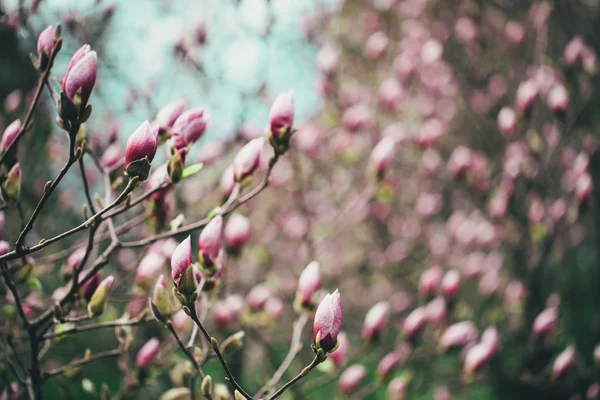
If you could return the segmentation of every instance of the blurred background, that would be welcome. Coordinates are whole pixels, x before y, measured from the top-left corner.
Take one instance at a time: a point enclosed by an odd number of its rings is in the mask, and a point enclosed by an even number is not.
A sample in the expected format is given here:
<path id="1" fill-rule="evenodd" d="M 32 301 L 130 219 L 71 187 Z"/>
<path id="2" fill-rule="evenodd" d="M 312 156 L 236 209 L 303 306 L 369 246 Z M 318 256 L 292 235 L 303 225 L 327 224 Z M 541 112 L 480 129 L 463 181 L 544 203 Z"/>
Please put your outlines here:
<path id="1" fill-rule="evenodd" d="M 223 285 L 204 296 L 208 329 L 221 340 L 240 329 L 246 331 L 245 347 L 228 358 L 234 374 L 253 394 L 271 377 L 289 350 L 294 322 L 300 317 L 292 307 L 299 275 L 312 259 L 320 262 L 324 293 L 340 289 L 347 346 L 281 397 L 285 399 L 600 399 L 600 235 L 598 129 L 600 103 L 597 51 L 600 47 L 600 3 L 596 0 L 83 0 L 0 0 L 0 132 L 26 113 L 39 77 L 31 62 L 39 33 L 50 24 L 62 23 L 64 43 L 53 71 L 53 87 L 58 88 L 72 54 L 86 42 L 98 53 L 98 79 L 90 101 L 94 112 L 84 128 L 89 146 L 101 157 L 112 145 L 122 157 L 128 136 L 145 120 L 154 120 L 159 110 L 173 102 L 184 101 L 187 109 L 203 105 L 210 120 L 206 134 L 190 153 L 188 163 L 204 162 L 204 170 L 179 184 L 159 217 L 147 204 L 116 219 L 115 224 L 139 221 L 119 238 L 132 241 L 168 229 L 172 221 L 194 222 L 228 198 L 221 179 L 240 146 L 266 132 L 270 105 L 279 93 L 294 90 L 296 128 L 291 149 L 275 166 L 270 187 L 236 212 L 250 220 L 250 234 L 242 249 L 228 250 Z M 135 344 L 130 354 L 93 363 L 50 380 L 43 388 L 47 398 L 100 398 L 103 384 L 114 398 L 159 398 L 170 389 L 186 385 L 188 363 L 164 328 L 155 322 L 134 328 Z M 48 180 L 55 176 L 67 157 L 67 139 L 55 122 L 56 114 L 50 97 L 44 92 L 33 129 L 20 140 L 18 157 L 22 170 L 21 208 L 30 216 Z M 168 275 L 171 242 L 165 240 L 152 248 L 120 249 L 101 274 L 118 276 L 102 320 L 138 315 L 146 305 L 149 290 L 135 278 L 145 256 L 158 251 L 164 259 L 160 271 Z M 65 260 L 85 239 L 75 235 L 23 260 L 19 286 L 31 317 L 52 306 L 53 292 L 62 286 Z M 84 195 L 76 167 L 65 178 L 27 239 L 31 244 L 81 223 Z M 87 347 L 94 352 L 114 348 L 116 341 L 112 330 L 90 332 L 50 341 L 41 363 L 44 370 L 81 358 Z M 27 340 L 17 323 L 13 300 L 2 286 L 2 340 L 13 336 L 18 354 L 27 359 Z M 135 368 L 135 352 L 152 337 L 161 339 L 161 352 L 152 369 Z M 303 347 L 281 382 L 292 379 L 311 359 L 311 320 L 301 335 Z M 4 210 L 2 238 L 13 244 L 22 226 L 17 208 Z M 102 177 L 91 165 L 86 171 L 93 192 L 104 193 Z M 218 363 L 210 359 L 204 368 L 220 385 L 227 382 Z M 2 389 L 15 379 L 9 372 L 3 372 Z M 190 326 L 183 322 L 175 328 L 189 337 Z M 160 149 L 154 167 L 166 161 L 166 152 Z M 260 176 L 265 172 L 268 153 L 265 149 Z"/>

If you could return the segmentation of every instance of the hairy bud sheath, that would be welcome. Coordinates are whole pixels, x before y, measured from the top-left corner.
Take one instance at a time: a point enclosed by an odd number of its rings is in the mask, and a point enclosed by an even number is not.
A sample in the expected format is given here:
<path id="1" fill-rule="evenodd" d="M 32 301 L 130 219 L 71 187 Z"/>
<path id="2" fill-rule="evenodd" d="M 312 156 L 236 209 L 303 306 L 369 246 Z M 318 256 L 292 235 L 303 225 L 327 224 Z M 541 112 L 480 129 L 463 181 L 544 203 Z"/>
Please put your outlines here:
<path id="1" fill-rule="evenodd" d="M 107 300 L 108 294 L 114 282 L 114 276 L 111 275 L 106 278 L 100 283 L 92 296 L 90 301 L 88 305 L 88 312 L 91 318 L 102 314 Z"/>
<path id="2" fill-rule="evenodd" d="M 166 281 L 162 274 L 157 281 L 154 288 L 153 295 L 151 302 L 151 310 L 155 318 L 159 321 L 164 323 L 170 320 L 172 312 L 170 303 L 169 298 L 169 294 L 167 290 Z"/>

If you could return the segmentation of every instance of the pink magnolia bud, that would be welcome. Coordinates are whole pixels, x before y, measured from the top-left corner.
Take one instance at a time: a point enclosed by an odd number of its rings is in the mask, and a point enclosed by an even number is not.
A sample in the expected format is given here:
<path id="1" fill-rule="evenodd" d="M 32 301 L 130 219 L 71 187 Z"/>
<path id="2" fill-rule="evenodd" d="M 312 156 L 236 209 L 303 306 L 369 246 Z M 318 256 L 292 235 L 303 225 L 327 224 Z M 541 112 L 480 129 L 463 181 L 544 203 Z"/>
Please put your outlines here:
<path id="1" fill-rule="evenodd" d="M 538 88 L 534 82 L 530 81 L 525 81 L 521 83 L 516 92 L 515 107 L 519 112 L 524 113 L 529 111 L 533 105 L 538 94 Z"/>
<path id="2" fill-rule="evenodd" d="M 547 104 L 550 109 L 556 114 L 560 116 L 564 115 L 566 111 L 569 104 L 569 93 L 563 85 L 559 84 L 552 87 L 547 97 Z"/>
<path id="3" fill-rule="evenodd" d="M 395 110 L 399 107 L 402 100 L 403 95 L 403 91 L 402 87 L 398 81 L 394 78 L 388 78 L 383 81 L 379 89 L 378 96 L 378 100 L 381 105 L 386 108 L 391 110 Z"/>
<path id="4" fill-rule="evenodd" d="M 81 89 L 81 106 L 85 107 L 88 101 L 96 81 L 97 65 L 97 55 L 95 51 L 91 51 L 90 46 L 86 44 L 79 49 L 73 56 L 70 61 L 64 78 L 62 84 L 62 92 L 73 102 L 75 102 L 75 94 Z"/>
<path id="5" fill-rule="evenodd" d="M 50 24 L 45 30 L 41 32 L 38 38 L 37 46 L 38 56 L 42 56 L 40 55 L 45 52 L 48 57 L 51 53 L 54 46 L 55 30 L 54 26 Z"/>
<path id="6" fill-rule="evenodd" d="M 398 367 L 400 363 L 404 361 L 404 357 L 402 353 L 398 351 L 393 351 L 384 356 L 379 363 L 377 368 L 377 372 L 382 379 L 386 379 L 393 370 Z"/>
<path id="7" fill-rule="evenodd" d="M 382 301 L 375 304 L 367 313 L 364 321 L 362 335 L 364 339 L 370 342 L 378 340 L 389 319 L 390 310 L 390 306 L 388 302 Z"/>
<path id="8" fill-rule="evenodd" d="M 545 337 L 553 333 L 556 329 L 557 322 L 558 316 L 558 310 L 554 307 L 549 307 L 540 313 L 534 320 L 532 329 L 534 334 L 538 337 Z"/>
<path id="9" fill-rule="evenodd" d="M 180 149 L 196 142 L 201 138 L 205 131 L 208 123 L 208 119 L 204 114 L 204 107 L 198 107 L 198 108 L 187 111 L 180 115 L 174 123 L 172 127 L 172 136 L 174 143 L 176 149 Z"/>
<path id="10" fill-rule="evenodd" d="M 594 356 L 594 361 L 598 364 L 600 364 L 600 345 L 596 345 L 596 346 L 594 349 L 593 358 Z"/>
<path id="11" fill-rule="evenodd" d="M 232 192 L 235 185 L 234 173 L 233 166 L 231 165 L 224 170 L 219 185 L 220 192 L 223 197 L 228 198 Z"/>
<path id="12" fill-rule="evenodd" d="M 248 294 L 246 298 L 246 302 L 252 311 L 257 311 L 263 308 L 268 300 L 271 296 L 271 290 L 266 284 L 260 284 L 253 287 Z"/>
<path id="13" fill-rule="evenodd" d="M 94 293 L 98 287 L 100 283 L 100 275 L 97 271 L 86 283 L 81 286 L 81 290 L 83 298 L 88 302 L 90 301 Z M 80 279 L 84 278 L 80 274 Z"/>
<path id="14" fill-rule="evenodd" d="M 450 175 L 455 178 L 466 171 L 470 166 L 472 161 L 472 157 L 473 153 L 470 149 L 464 146 L 459 146 L 454 149 L 449 159 L 447 168 Z"/>
<path id="15" fill-rule="evenodd" d="M 393 379 L 389 382 L 388 387 L 388 400 L 402 400 L 405 398 L 405 394 L 406 388 L 408 384 L 404 377 L 400 376 Z"/>
<path id="16" fill-rule="evenodd" d="M 215 264 L 222 248 L 222 225 L 223 221 L 221 215 L 217 215 L 210 221 L 202 231 L 199 237 L 198 243 L 199 259 L 204 266 L 211 266 Z"/>
<path id="17" fill-rule="evenodd" d="M 552 378 L 555 379 L 562 375 L 569 369 L 575 365 L 576 357 L 576 353 L 574 345 L 570 345 L 562 352 L 557 356 L 552 366 Z"/>
<path id="18" fill-rule="evenodd" d="M 144 344 L 137 354 L 136 359 L 136 366 L 139 368 L 144 368 L 151 364 L 151 363 L 155 361 L 159 353 L 160 347 L 160 341 L 156 338 L 152 338 Z"/>
<path id="19" fill-rule="evenodd" d="M 524 284 L 520 281 L 515 281 L 510 282 L 507 286 L 504 293 L 504 305 L 510 308 L 513 308 L 519 305 L 524 299 L 526 294 Z"/>
<path id="20" fill-rule="evenodd" d="M 341 122 L 345 128 L 351 131 L 356 131 L 364 129 L 368 129 L 372 125 L 374 117 L 373 113 L 367 104 L 363 103 L 358 103 L 344 111 Z"/>
<path id="21" fill-rule="evenodd" d="M 236 314 L 232 308 L 229 305 L 227 301 L 223 300 L 216 302 L 212 309 L 212 313 L 213 319 L 216 325 L 221 328 L 225 328 L 230 326 L 235 323 L 236 319 Z"/>
<path id="22" fill-rule="evenodd" d="M 429 297 L 435 294 L 440 284 L 443 275 L 443 271 L 442 267 L 438 265 L 434 265 L 424 271 L 421 275 L 419 282 L 419 293 L 425 297 Z"/>
<path id="23" fill-rule="evenodd" d="M 284 309 L 284 303 L 280 298 L 275 296 L 271 296 L 266 302 L 264 306 L 264 310 L 266 315 L 273 320 L 278 320 L 283 313 Z"/>
<path id="24" fill-rule="evenodd" d="M 347 395 L 354 391 L 354 390 L 358 388 L 367 374 L 366 368 L 362 365 L 358 364 L 354 364 L 345 370 L 340 377 L 339 384 L 339 389 L 343 394 Z"/>
<path id="25" fill-rule="evenodd" d="M 236 213 L 231 215 L 228 219 L 223 232 L 223 239 L 228 249 L 235 252 L 240 250 L 249 240 L 251 228 L 249 219 L 243 215 L 238 213 Z"/>
<path id="26" fill-rule="evenodd" d="M 481 338 L 481 342 L 487 344 L 490 348 L 492 352 L 496 352 L 500 346 L 500 337 L 498 331 L 495 327 L 491 326 L 486 328 L 482 334 Z"/>
<path id="27" fill-rule="evenodd" d="M 402 328 L 403 333 L 409 338 L 411 338 L 418 334 L 421 329 L 427 321 L 427 315 L 424 307 L 417 307 L 406 317 L 403 323 Z"/>
<path id="28" fill-rule="evenodd" d="M 7 241 L 1 240 L 0 243 L 0 256 L 5 254 L 9 252 L 10 250 L 10 245 Z"/>
<path id="29" fill-rule="evenodd" d="M 486 364 L 494 353 L 490 345 L 486 343 L 478 343 L 470 348 L 467 352 L 465 357 L 464 364 L 463 368 L 466 375 L 469 376 L 473 375 L 474 373 Z"/>
<path id="30" fill-rule="evenodd" d="M 585 201 L 590 195 L 592 191 L 593 187 L 591 175 L 587 173 L 582 173 L 577 179 L 575 187 L 575 196 L 579 202 Z"/>
<path id="31" fill-rule="evenodd" d="M 161 109 L 158 113 L 154 121 L 158 128 L 162 130 L 166 130 L 170 129 L 181 114 L 182 114 L 185 107 L 185 101 L 180 101 L 169 104 Z"/>
<path id="32" fill-rule="evenodd" d="M 125 163 L 125 170 L 133 162 L 142 160 L 147 157 L 148 163 L 152 161 L 156 153 L 158 144 L 156 134 L 147 120 L 139 126 L 129 138 L 126 146 Z"/>
<path id="33" fill-rule="evenodd" d="M 565 47 L 563 55 L 567 64 L 571 66 L 575 65 L 581 58 L 585 48 L 586 47 L 582 37 L 578 35 L 573 38 Z"/>
<path id="34" fill-rule="evenodd" d="M 162 255 L 157 252 L 153 251 L 148 253 L 142 258 L 136 271 L 136 283 L 142 287 L 149 288 L 152 282 L 157 278 L 161 271 L 163 267 L 166 260 Z"/>
<path id="35" fill-rule="evenodd" d="M 371 59 L 377 59 L 381 57 L 386 51 L 389 45 L 390 39 L 383 31 L 379 31 L 372 34 L 368 39 L 365 45 L 363 52 L 364 56 Z"/>
<path id="36" fill-rule="evenodd" d="M 387 170 L 388 170 L 394 158 L 395 152 L 396 141 L 392 138 L 388 136 L 384 136 L 374 148 L 371 154 L 370 161 L 373 168 L 379 178 L 382 178 Z"/>
<path id="37" fill-rule="evenodd" d="M 441 295 L 432 300 L 425 306 L 425 310 L 427 315 L 427 320 L 433 325 L 441 325 L 444 321 L 446 317 L 447 313 L 447 308 L 445 299 Z"/>
<path id="38" fill-rule="evenodd" d="M 441 335 L 438 342 L 438 346 L 443 349 L 454 347 L 463 347 L 477 339 L 478 330 L 474 323 L 467 321 L 462 321 L 451 325 L 447 328 L 444 331 Z"/>
<path id="39" fill-rule="evenodd" d="M 184 241 L 179 244 L 173 253 L 171 259 L 171 274 L 172 278 L 176 285 L 178 284 L 181 277 L 185 271 L 192 263 L 192 255 L 191 238 L 189 235 Z"/>
<path id="40" fill-rule="evenodd" d="M 443 52 L 443 45 L 435 39 L 428 39 L 423 46 L 420 53 L 421 61 L 426 64 L 432 64 L 440 60 L 442 56 Z"/>
<path id="41" fill-rule="evenodd" d="M 249 142 L 243 147 L 240 150 L 236 155 L 233 162 L 233 166 L 234 178 L 237 183 L 252 175 L 259 165 L 260 155 L 264 145 L 264 138 L 255 138 Z"/>
<path id="42" fill-rule="evenodd" d="M 21 122 L 18 118 L 10 124 L 4 131 L 1 142 L 2 150 L 5 151 L 10 147 L 17 137 L 22 127 Z"/>
<path id="43" fill-rule="evenodd" d="M 525 28 L 519 23 L 515 21 L 508 21 L 505 27 L 504 33 L 505 37 L 510 44 L 514 46 L 518 46 L 522 43 L 525 36 Z"/>
<path id="44" fill-rule="evenodd" d="M 289 137 L 293 126 L 294 118 L 294 94 L 292 90 L 279 95 L 273 103 L 271 107 L 269 115 L 270 131 L 275 140 L 284 140 Z"/>
<path id="45" fill-rule="evenodd" d="M 321 47 L 317 54 L 316 62 L 318 70 L 323 74 L 329 76 L 334 74 L 337 68 L 339 55 L 337 50 L 330 45 L 325 45 Z"/>
<path id="46" fill-rule="evenodd" d="M 331 294 L 327 294 L 318 307 L 314 318 L 313 337 L 317 348 L 321 348 L 326 352 L 331 352 L 336 349 L 338 342 L 338 335 L 341 329 L 342 317 L 342 311 L 340 295 L 337 289 Z"/>
<path id="47" fill-rule="evenodd" d="M 335 367 L 338 368 L 342 367 L 346 362 L 348 358 L 349 346 L 349 341 L 347 336 L 345 332 L 340 332 L 338 336 L 338 348 L 334 351 L 328 355 L 328 359 L 330 359 Z"/>
<path id="48" fill-rule="evenodd" d="M 517 124 L 517 117 L 515 112 L 513 108 L 507 107 L 503 107 L 498 114 L 497 121 L 498 127 L 501 132 L 507 136 L 512 136 L 515 132 Z"/>
<path id="49" fill-rule="evenodd" d="M 446 272 L 441 282 L 441 291 L 444 296 L 448 298 L 455 298 L 458 294 L 460 290 L 461 282 L 460 271 L 453 269 Z"/>
<path id="50" fill-rule="evenodd" d="M 66 268 L 68 272 L 72 274 L 76 269 L 80 269 L 82 267 L 81 263 L 86 253 L 86 247 L 79 247 L 68 256 L 66 263 Z"/>
<path id="51" fill-rule="evenodd" d="M 189 332 L 193 329 L 194 323 L 191 318 L 187 315 L 183 309 L 181 309 L 175 313 L 172 318 L 172 323 L 174 328 L 179 332 L 185 333 Z"/>
<path id="52" fill-rule="evenodd" d="M 107 169 L 111 169 L 117 166 L 121 162 L 123 158 L 123 154 L 121 146 L 117 143 L 114 143 L 109 146 L 106 149 L 103 153 L 101 159 L 101 163 L 103 167 Z"/>
<path id="53" fill-rule="evenodd" d="M 310 306 L 315 295 L 321 287 L 320 264 L 316 261 L 311 261 L 303 271 L 298 280 L 297 295 L 300 300 L 302 306 Z"/>

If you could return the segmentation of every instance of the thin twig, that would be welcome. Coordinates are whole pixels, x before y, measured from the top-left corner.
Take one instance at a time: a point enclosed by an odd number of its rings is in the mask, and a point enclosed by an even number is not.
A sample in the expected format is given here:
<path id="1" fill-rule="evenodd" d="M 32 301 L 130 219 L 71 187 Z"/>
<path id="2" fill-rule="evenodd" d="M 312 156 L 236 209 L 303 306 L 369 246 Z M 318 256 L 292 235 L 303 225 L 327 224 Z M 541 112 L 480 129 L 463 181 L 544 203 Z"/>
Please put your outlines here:
<path id="1" fill-rule="evenodd" d="M 81 174 L 84 187 L 84 191 L 92 214 L 96 214 L 96 212 L 90 192 L 86 174 L 85 172 L 85 168 L 83 158 L 83 154 L 80 158 L 79 156 L 78 162 L 80 169 Z"/>
<path id="2" fill-rule="evenodd" d="M 314 368 L 324 360 L 317 354 L 314 358 L 312 362 L 306 367 L 294 378 L 288 382 L 283 386 L 268 399 L 270 400 L 275 399 L 285 392 L 288 388 L 303 378 Z"/>
<path id="3" fill-rule="evenodd" d="M 128 320 L 120 320 L 105 322 L 90 324 L 82 326 L 76 326 L 72 328 L 59 332 L 48 333 L 43 335 L 40 339 L 46 340 L 64 336 L 81 332 L 105 328 L 112 328 L 122 326 L 133 326 L 154 321 L 154 317 L 139 318 L 139 316 L 134 319 Z M 142 312 L 141 317 L 145 316 Z"/>
<path id="4" fill-rule="evenodd" d="M 48 371 L 43 374 L 43 379 L 44 381 L 52 377 L 63 373 L 67 371 L 81 366 L 101 359 L 110 357 L 119 356 L 125 353 L 126 351 L 120 348 L 116 349 L 98 353 L 89 357 L 80 359 L 63 366 Z"/>

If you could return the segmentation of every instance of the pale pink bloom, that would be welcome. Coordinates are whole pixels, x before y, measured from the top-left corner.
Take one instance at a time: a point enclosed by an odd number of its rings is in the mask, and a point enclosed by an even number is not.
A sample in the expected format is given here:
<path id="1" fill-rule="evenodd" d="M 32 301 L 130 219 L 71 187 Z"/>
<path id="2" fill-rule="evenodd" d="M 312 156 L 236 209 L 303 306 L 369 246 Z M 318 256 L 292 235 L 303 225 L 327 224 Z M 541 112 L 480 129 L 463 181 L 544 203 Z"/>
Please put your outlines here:
<path id="1" fill-rule="evenodd" d="M 160 341 L 156 338 L 152 338 L 142 346 L 142 347 L 138 352 L 136 358 L 136 366 L 139 368 L 144 368 L 150 364 L 155 361 L 159 353 L 160 347 Z"/>
<path id="2" fill-rule="evenodd" d="M 367 374 L 366 368 L 362 365 L 358 364 L 354 364 L 345 370 L 340 377 L 339 384 L 340 391 L 344 394 L 347 395 L 357 389 L 360 385 Z"/>
<path id="3" fill-rule="evenodd" d="M 322 348 L 325 352 L 331 352 L 338 345 L 338 335 L 341 329 L 342 317 L 342 311 L 340 295 L 337 289 L 332 293 L 327 294 L 318 307 L 314 319 L 313 334 L 313 338 L 318 347 Z"/>

